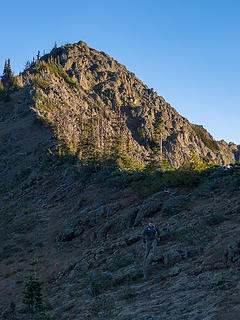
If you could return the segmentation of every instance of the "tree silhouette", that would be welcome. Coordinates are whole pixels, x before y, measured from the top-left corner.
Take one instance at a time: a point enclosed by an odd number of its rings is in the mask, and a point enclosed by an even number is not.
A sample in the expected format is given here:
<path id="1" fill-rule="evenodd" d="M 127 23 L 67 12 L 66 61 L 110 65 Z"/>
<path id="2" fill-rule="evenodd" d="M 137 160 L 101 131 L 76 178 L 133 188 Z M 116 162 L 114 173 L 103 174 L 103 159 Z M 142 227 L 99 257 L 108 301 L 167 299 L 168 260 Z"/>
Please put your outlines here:
<path id="1" fill-rule="evenodd" d="M 3 73 L 2 80 L 3 87 L 7 89 L 11 87 L 13 85 L 14 81 L 14 75 L 11 69 L 10 60 L 11 59 L 7 59 L 5 62 Z"/>
<path id="2" fill-rule="evenodd" d="M 32 267 L 30 270 L 30 274 L 27 279 L 25 283 L 25 288 L 23 300 L 24 308 L 23 312 L 27 315 L 29 320 L 51 319 L 44 313 L 45 307 L 43 301 L 42 287 L 42 283 L 38 277 L 37 274 L 37 265 L 39 261 L 36 255 L 32 260 L 30 264 Z"/>

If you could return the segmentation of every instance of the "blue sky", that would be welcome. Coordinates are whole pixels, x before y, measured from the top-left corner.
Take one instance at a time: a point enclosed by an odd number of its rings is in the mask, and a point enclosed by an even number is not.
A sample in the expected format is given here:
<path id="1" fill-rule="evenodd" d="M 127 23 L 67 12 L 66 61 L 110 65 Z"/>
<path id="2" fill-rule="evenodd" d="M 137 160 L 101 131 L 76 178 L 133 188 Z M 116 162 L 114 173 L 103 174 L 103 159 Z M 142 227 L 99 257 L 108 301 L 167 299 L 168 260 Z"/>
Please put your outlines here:
<path id="1" fill-rule="evenodd" d="M 49 52 L 56 41 L 58 45 L 77 42 L 83 40 L 91 47 L 107 53 L 123 64 L 141 80 L 160 95 L 164 97 L 179 113 L 189 119 L 192 123 L 201 124 L 218 140 L 222 139 L 240 144 L 240 135 L 238 131 L 240 115 L 240 0 L 92 0 L 86 1 L 79 0 L 59 1 L 9 0 L 1 3 L 0 35 L 0 67 L 2 72 L 5 59 L 10 58 L 15 73 L 22 71 L 26 62 L 36 55 L 38 50 Z"/>

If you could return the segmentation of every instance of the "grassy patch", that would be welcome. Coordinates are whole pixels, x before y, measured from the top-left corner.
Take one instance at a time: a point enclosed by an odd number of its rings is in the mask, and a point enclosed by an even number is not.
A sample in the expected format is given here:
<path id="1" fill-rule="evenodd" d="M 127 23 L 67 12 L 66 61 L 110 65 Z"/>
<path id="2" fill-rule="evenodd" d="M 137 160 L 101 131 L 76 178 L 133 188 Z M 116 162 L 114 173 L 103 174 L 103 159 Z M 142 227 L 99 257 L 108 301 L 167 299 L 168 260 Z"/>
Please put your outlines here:
<path id="1" fill-rule="evenodd" d="M 214 140 L 209 138 L 206 133 L 204 129 L 200 126 L 196 125 L 192 125 L 192 128 L 198 137 L 200 139 L 201 139 L 208 148 L 213 151 L 218 151 L 219 149 L 218 143 Z"/>
<path id="2" fill-rule="evenodd" d="M 36 74 L 32 80 L 32 84 L 36 87 L 41 88 L 39 89 L 45 90 L 49 88 L 50 87 L 49 83 L 45 80 L 44 81 L 43 77 L 38 74 Z"/>
<path id="3" fill-rule="evenodd" d="M 41 61 L 39 64 L 39 66 L 37 66 L 37 70 L 45 70 L 47 69 L 55 75 L 56 77 L 61 78 L 61 77 L 69 84 L 77 87 L 77 83 L 70 77 L 64 69 L 62 65 L 58 62 L 53 60 L 54 61 L 47 61 L 49 62 Z"/>

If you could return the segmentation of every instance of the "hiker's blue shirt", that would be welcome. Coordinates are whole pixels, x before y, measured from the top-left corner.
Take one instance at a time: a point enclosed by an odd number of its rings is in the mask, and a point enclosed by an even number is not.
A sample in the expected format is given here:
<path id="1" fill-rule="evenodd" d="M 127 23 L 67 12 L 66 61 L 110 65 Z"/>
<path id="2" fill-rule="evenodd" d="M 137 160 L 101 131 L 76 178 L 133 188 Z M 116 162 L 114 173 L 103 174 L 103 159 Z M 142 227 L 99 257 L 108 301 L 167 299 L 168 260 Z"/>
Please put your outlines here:
<path id="1" fill-rule="evenodd" d="M 151 228 L 148 224 L 148 226 L 146 226 L 142 234 L 143 241 L 152 241 L 156 239 L 158 237 L 160 237 L 160 234 L 158 229 L 154 224 Z"/>

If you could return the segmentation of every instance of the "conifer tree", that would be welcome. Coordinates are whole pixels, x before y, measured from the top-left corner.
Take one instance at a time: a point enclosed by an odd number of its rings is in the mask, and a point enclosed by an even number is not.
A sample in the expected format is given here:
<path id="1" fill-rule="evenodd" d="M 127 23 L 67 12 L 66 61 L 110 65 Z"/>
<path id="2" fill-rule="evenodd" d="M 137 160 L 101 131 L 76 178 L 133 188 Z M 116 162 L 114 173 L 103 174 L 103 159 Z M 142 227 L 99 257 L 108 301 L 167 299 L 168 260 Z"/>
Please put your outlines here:
<path id="1" fill-rule="evenodd" d="M 42 283 L 38 277 L 37 274 L 37 267 L 38 261 L 39 261 L 37 257 L 34 257 L 31 262 L 30 264 L 32 267 L 30 270 L 30 274 L 27 279 L 25 283 L 25 288 L 23 300 L 24 308 L 23 312 L 27 315 L 29 320 L 36 320 L 49 319 L 49 318 L 44 312 L 45 307 L 43 301 L 42 287 Z"/>
<path id="2" fill-rule="evenodd" d="M 39 61 L 41 56 L 40 51 L 38 49 L 37 57 L 37 61 Z"/>
<path id="3" fill-rule="evenodd" d="M 25 69 L 26 69 L 30 68 L 31 64 L 32 63 L 28 60 L 25 64 Z"/>
<path id="4" fill-rule="evenodd" d="M 9 79 L 13 77 L 13 74 L 11 70 L 10 59 L 6 60 L 5 63 L 3 73 L 3 78 L 7 78 Z"/>
<path id="5" fill-rule="evenodd" d="M 16 305 L 13 301 L 10 303 L 9 310 L 9 320 L 16 320 Z"/>
<path id="6" fill-rule="evenodd" d="M 9 59 L 5 61 L 4 68 L 3 72 L 2 81 L 3 88 L 6 88 L 7 89 L 11 87 L 13 83 L 14 76 L 11 70 L 10 59 Z"/>
<path id="7" fill-rule="evenodd" d="M 146 169 L 150 171 L 153 171 L 161 167 L 161 160 L 162 154 L 157 147 L 154 147 L 152 151 L 150 152 L 148 160 L 148 165 L 147 163 Z"/>

